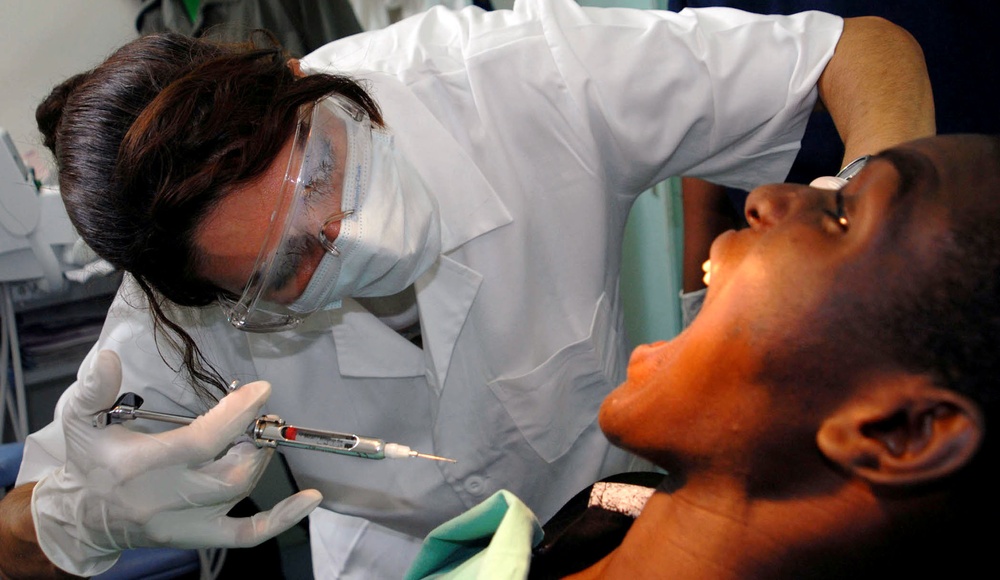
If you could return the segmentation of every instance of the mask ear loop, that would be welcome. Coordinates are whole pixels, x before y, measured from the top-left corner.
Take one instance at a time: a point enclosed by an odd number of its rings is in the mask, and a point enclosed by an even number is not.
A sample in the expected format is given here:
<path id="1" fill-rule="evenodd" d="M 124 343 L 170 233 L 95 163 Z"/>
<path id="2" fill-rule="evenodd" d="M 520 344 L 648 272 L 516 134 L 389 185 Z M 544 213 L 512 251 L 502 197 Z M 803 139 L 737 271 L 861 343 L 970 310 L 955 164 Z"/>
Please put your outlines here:
<path id="1" fill-rule="evenodd" d="M 335 222 L 340 221 L 352 215 L 355 210 L 346 210 L 332 215 L 324 221 L 318 234 L 319 241 L 325 250 L 334 256 L 340 257 L 340 251 L 335 245 L 334 241 L 329 239 L 325 233 L 327 226 Z"/>

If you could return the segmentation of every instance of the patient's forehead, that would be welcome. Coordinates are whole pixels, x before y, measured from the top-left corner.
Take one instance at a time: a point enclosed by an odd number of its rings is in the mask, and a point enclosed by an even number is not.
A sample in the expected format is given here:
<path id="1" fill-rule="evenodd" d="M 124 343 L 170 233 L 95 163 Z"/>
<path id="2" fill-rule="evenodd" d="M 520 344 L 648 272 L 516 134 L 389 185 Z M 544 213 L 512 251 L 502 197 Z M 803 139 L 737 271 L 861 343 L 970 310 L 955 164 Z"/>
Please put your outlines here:
<path id="1" fill-rule="evenodd" d="M 966 215 L 971 211 L 977 219 L 996 219 L 1000 212 L 1000 137 L 977 135 L 947 135 L 920 140 L 899 148 L 903 151 L 911 151 L 928 159 L 935 174 L 937 192 L 945 203 L 958 213 Z"/>

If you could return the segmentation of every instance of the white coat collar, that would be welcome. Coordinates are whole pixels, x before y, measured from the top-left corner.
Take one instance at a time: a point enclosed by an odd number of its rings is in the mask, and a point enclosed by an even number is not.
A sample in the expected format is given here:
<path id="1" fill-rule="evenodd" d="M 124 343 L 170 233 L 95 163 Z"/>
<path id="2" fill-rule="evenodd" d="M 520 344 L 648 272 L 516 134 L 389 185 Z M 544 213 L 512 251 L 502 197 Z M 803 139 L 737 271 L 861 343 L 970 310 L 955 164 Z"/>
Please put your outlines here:
<path id="1" fill-rule="evenodd" d="M 425 376 L 431 388 L 439 393 L 446 380 L 456 342 L 483 279 L 483 275 L 443 255 L 415 284 L 422 331 L 423 350 L 418 348 L 382 323 L 354 300 L 346 299 L 338 312 L 339 322 L 332 327 L 340 374 L 351 377 L 381 377 L 396 378 Z"/>

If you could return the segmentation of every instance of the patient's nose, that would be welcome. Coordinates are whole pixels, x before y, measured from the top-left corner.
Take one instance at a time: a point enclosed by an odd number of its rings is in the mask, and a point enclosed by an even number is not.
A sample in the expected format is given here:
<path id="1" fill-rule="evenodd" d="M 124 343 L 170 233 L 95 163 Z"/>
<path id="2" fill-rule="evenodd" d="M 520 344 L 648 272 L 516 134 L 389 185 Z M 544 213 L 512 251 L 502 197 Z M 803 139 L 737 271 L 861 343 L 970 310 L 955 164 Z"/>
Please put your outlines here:
<path id="1" fill-rule="evenodd" d="M 766 229 L 779 223 L 787 217 L 791 212 L 797 196 L 796 190 L 800 187 L 790 184 L 773 184 L 755 188 L 748 197 L 745 206 L 745 217 L 750 227 L 754 229 Z"/>

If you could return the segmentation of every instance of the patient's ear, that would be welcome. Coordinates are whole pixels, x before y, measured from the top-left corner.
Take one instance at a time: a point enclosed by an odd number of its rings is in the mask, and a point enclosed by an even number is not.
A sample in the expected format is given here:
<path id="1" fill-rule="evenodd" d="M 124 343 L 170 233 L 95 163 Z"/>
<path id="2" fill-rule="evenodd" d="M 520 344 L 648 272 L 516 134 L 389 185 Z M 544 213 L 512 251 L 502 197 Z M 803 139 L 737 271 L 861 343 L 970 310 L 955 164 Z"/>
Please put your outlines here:
<path id="1" fill-rule="evenodd" d="M 294 58 L 290 58 L 287 62 L 288 67 L 290 68 L 295 76 L 300 78 L 306 76 L 301 70 L 300 61 Z"/>
<path id="2" fill-rule="evenodd" d="M 854 396 L 823 422 L 817 434 L 817 445 L 826 457 L 857 477 L 878 485 L 909 485 L 927 482 L 949 475 L 964 466 L 976 453 L 984 435 L 985 426 L 979 406 L 966 396 L 936 386 L 924 375 L 904 374 L 875 380 L 861 388 L 858 395 Z"/>

